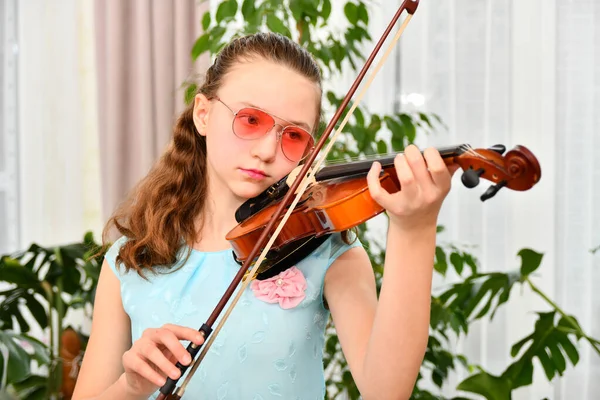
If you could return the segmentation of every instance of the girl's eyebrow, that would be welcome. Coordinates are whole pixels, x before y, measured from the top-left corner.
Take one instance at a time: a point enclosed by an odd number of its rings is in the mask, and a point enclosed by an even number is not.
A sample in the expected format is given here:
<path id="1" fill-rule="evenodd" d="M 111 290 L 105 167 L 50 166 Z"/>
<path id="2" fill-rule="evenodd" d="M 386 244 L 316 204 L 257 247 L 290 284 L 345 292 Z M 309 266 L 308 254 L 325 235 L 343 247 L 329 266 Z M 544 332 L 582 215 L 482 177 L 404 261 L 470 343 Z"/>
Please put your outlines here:
<path id="1" fill-rule="evenodd" d="M 261 110 L 273 115 L 282 120 L 289 123 L 303 128 L 310 132 L 311 128 L 310 127 L 307 123 L 298 121 L 290 121 L 286 119 L 280 117 L 260 107 L 249 102 L 242 101 L 241 104 Z"/>

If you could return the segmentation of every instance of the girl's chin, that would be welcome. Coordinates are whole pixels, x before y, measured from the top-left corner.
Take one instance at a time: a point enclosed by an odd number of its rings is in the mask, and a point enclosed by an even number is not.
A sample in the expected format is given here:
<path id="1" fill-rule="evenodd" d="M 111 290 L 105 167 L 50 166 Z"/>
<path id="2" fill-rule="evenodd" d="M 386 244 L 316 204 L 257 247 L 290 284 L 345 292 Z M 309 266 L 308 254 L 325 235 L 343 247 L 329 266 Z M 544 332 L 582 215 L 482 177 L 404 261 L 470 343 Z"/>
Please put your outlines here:
<path id="1" fill-rule="evenodd" d="M 233 193 L 239 198 L 245 200 L 250 199 L 256 197 L 262 193 L 269 187 L 267 186 L 254 183 L 249 184 L 245 183 L 233 188 Z"/>

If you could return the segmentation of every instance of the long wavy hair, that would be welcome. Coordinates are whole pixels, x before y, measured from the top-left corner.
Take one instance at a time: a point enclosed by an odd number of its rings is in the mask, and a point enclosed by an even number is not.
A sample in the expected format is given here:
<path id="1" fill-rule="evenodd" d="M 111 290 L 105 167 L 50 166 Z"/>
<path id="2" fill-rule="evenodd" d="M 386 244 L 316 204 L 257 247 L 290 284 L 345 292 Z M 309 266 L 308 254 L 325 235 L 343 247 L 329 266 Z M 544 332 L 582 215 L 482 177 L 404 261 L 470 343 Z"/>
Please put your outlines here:
<path id="1" fill-rule="evenodd" d="M 207 193 L 206 141 L 204 136 L 199 134 L 193 122 L 193 104 L 190 104 L 177 119 L 171 140 L 166 150 L 147 175 L 133 189 L 107 222 L 103 231 L 103 243 L 108 247 L 110 232 L 115 229 L 128 239 L 120 249 L 116 262 L 124 265 L 127 271 L 132 269 L 142 276 L 144 271 L 157 266 L 173 267 L 178 261 L 180 251 L 185 244 L 189 247 L 185 260 L 189 256 L 193 244 L 199 240 L 199 229 L 195 224 L 202 215 L 205 205 Z M 206 73 L 204 81 L 197 91 L 209 98 L 214 97 L 221 86 L 225 75 L 237 62 L 246 62 L 258 57 L 289 67 L 318 85 L 322 94 L 320 69 L 310 53 L 294 42 L 282 35 L 271 33 L 259 33 L 235 39 L 222 49 Z M 317 127 L 321 117 L 321 101 L 316 105 L 318 110 Z"/>

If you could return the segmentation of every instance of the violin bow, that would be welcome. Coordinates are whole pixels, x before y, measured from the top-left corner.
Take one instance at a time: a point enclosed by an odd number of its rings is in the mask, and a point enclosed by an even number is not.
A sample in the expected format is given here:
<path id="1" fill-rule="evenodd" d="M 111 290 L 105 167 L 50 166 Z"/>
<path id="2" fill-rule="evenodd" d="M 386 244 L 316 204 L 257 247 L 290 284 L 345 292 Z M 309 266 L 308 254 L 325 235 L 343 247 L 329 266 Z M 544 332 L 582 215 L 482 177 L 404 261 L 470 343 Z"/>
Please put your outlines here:
<path id="1" fill-rule="evenodd" d="M 404 0 L 374 48 L 342 102 L 310 155 L 298 174 L 253 248 L 212 313 L 199 330 L 206 342 L 200 345 L 191 342 L 187 348 L 193 361 L 190 372 L 186 376 L 182 385 L 174 390 L 177 383 L 189 368 L 177 362 L 176 366 L 181 372 L 180 378 L 176 379 L 168 378 L 166 383 L 160 389 L 160 393 L 156 400 L 169 400 L 180 399 L 183 395 L 188 384 L 215 338 L 261 265 L 275 240 L 311 181 L 314 174 L 326 158 L 336 139 L 343 129 L 374 79 L 403 33 L 419 5 L 419 0 Z M 388 47 L 342 122 L 331 139 L 318 162 L 312 167 L 318 154 L 324 145 L 367 72 L 384 43 L 405 10 L 407 15 L 392 41 Z M 211 335 L 213 327 L 241 281 L 242 283 L 236 295 Z M 251 270 L 247 272 L 250 265 L 268 238 L 269 240 Z M 282 215 L 287 206 L 286 213 L 275 230 L 273 228 L 276 222 Z M 202 351 L 198 358 L 194 360 L 201 347 Z M 290 202 L 291 197 L 295 195 L 294 199 Z"/>

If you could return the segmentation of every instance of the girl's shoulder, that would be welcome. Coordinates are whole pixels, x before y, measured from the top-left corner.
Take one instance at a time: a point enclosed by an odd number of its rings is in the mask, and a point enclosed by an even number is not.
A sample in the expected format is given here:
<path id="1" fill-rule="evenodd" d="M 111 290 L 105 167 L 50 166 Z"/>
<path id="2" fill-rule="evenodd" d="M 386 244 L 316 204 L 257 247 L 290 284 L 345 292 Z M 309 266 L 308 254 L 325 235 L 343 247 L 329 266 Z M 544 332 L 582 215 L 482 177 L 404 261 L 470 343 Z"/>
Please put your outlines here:
<path id="1" fill-rule="evenodd" d="M 350 231 L 345 233 L 336 232 L 329 235 L 329 236 L 325 241 L 298 264 L 308 269 L 319 271 L 324 274 L 331 266 L 342 254 L 351 249 L 357 247 L 363 247 L 363 244 L 355 233 Z M 319 277 L 320 281 L 324 276 L 323 275 Z"/>
<path id="2" fill-rule="evenodd" d="M 347 231 L 346 233 L 342 233 L 338 232 L 331 234 L 328 240 L 329 244 L 329 263 L 328 267 L 342 254 L 348 250 L 355 247 L 362 247 L 362 244 L 359 239 L 357 235 L 354 231 Z"/>
<path id="3" fill-rule="evenodd" d="M 121 236 L 110 245 L 105 254 L 104 258 L 112 270 L 119 279 L 132 274 L 138 275 L 137 271 L 131 269 L 127 270 L 123 262 L 120 262 L 119 257 L 118 257 L 122 248 L 130 239 L 125 236 Z M 185 246 L 178 250 L 177 260 L 174 266 L 154 265 L 151 272 L 158 272 L 156 271 L 164 272 L 170 269 L 176 269 L 182 266 L 186 259 L 185 254 Z"/>
<path id="4" fill-rule="evenodd" d="M 117 265 L 117 258 L 122 247 L 128 240 L 127 236 L 122 236 L 114 241 L 110 246 L 106 252 L 104 256 L 105 260 L 106 260 L 110 267 L 117 276 L 120 275 L 120 270 L 123 265 Z"/>

